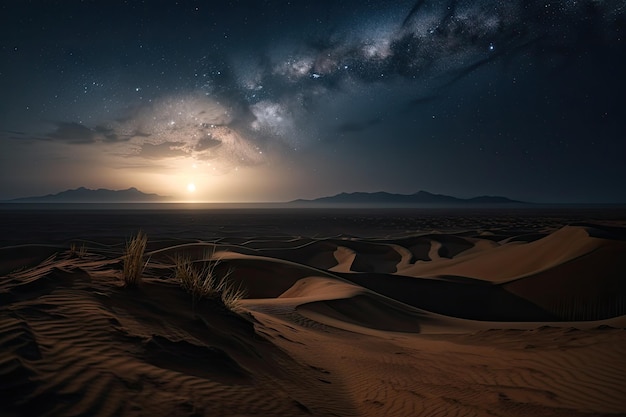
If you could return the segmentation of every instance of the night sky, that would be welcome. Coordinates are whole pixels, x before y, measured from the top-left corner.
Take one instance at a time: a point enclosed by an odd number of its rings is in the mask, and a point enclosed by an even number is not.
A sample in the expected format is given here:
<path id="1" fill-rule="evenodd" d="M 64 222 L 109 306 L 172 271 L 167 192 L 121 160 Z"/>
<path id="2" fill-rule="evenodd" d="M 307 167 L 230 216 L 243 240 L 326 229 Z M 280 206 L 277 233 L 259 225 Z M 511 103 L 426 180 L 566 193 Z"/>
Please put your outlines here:
<path id="1" fill-rule="evenodd" d="M 76 187 L 123 189 L 131 187 L 184 200 L 217 202 L 282 201 L 356 191 L 411 193 L 422 190 L 464 197 L 489 194 L 536 202 L 626 203 L 626 0 L 535 1 L 531 0 L 305 1 L 51 1 L 4 0 L 0 6 L 0 200 L 56 192 Z"/>

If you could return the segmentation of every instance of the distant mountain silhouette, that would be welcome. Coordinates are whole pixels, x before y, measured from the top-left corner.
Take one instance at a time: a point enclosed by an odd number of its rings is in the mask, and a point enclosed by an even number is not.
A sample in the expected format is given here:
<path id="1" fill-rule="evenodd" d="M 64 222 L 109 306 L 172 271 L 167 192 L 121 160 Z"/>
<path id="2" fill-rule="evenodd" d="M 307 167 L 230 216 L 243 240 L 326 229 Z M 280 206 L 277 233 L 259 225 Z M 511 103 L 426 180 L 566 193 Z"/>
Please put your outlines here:
<path id="1" fill-rule="evenodd" d="M 40 196 L 27 197 L 10 200 L 12 202 L 43 203 L 110 203 L 133 202 L 157 202 L 166 201 L 170 198 L 154 194 L 150 194 L 144 193 L 133 187 L 124 190 L 96 189 L 96 190 L 80 187 L 81 188 L 67 190 L 59 193 Z"/>
<path id="2" fill-rule="evenodd" d="M 440 194 L 435 194 L 425 191 L 419 191 L 413 194 L 397 194 L 382 192 L 367 193 L 367 192 L 342 193 L 332 196 L 323 197 L 311 200 L 298 199 L 289 203 L 292 204 L 351 204 L 358 205 L 362 204 L 371 205 L 405 205 L 418 204 L 441 205 L 486 205 L 509 204 L 524 204 L 524 202 L 514 200 L 500 196 L 482 196 L 466 199 Z"/>

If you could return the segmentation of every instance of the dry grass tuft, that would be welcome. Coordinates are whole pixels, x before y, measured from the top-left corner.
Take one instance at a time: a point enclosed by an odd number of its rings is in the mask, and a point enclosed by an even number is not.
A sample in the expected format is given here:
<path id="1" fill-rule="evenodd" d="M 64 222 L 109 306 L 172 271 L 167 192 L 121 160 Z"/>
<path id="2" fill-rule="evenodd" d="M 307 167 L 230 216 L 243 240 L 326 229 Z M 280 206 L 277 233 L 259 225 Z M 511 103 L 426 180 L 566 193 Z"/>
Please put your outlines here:
<path id="1" fill-rule="evenodd" d="M 69 250 L 69 255 L 72 257 L 76 257 L 81 259 L 85 257 L 87 253 L 87 249 L 85 243 L 84 243 L 79 247 L 77 243 L 72 243 Z"/>
<path id="2" fill-rule="evenodd" d="M 184 290 L 190 294 L 192 298 L 192 309 L 195 309 L 196 304 L 203 299 L 209 299 L 220 300 L 229 310 L 238 312 L 241 308 L 239 301 L 245 296 L 245 291 L 240 287 L 234 286 L 229 280 L 229 272 L 219 278 L 216 273 L 216 267 L 219 263 L 219 261 L 208 262 L 202 261 L 202 266 L 198 267 L 190 257 L 181 255 L 175 259 L 175 277 L 180 283 Z"/>
<path id="3" fill-rule="evenodd" d="M 147 244 L 147 235 L 141 231 L 139 231 L 136 236 L 127 241 L 125 254 L 123 258 L 123 278 L 126 287 L 137 287 L 141 282 L 142 274 L 146 265 L 143 261 L 145 249 Z"/>

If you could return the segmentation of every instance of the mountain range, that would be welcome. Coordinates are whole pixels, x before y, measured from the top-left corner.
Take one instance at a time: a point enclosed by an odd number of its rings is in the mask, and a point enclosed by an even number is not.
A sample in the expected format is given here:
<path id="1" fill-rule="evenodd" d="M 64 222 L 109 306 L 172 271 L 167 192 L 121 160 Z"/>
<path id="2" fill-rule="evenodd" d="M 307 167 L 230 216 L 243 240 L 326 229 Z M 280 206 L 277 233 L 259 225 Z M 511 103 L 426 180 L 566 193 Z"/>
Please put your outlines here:
<path id="1" fill-rule="evenodd" d="M 368 205 L 384 206 L 405 205 L 415 205 L 419 204 L 443 206 L 468 205 L 490 205 L 523 204 L 525 203 L 500 196 L 482 196 L 466 199 L 440 194 L 436 194 L 425 191 L 419 191 L 413 194 L 397 194 L 385 192 L 376 192 L 372 193 L 364 192 L 342 193 L 332 196 L 323 197 L 310 200 L 300 199 L 288 202 L 288 206 L 318 206 L 331 205 L 335 206 Z M 81 187 L 53 194 L 13 199 L 8 202 L 23 203 L 117 203 L 140 202 L 170 202 L 172 198 L 152 193 L 145 193 L 134 187 L 122 190 L 98 189 L 90 189 Z"/>
<path id="2" fill-rule="evenodd" d="M 152 193 L 153 194 L 144 193 L 134 187 L 122 190 L 113 190 L 101 188 L 99 189 L 89 189 L 81 186 L 80 188 L 67 190 L 59 193 L 40 196 L 27 197 L 10 200 L 10 202 L 35 203 L 116 203 L 139 202 L 161 202 L 169 200 L 169 198 Z"/>
<path id="3" fill-rule="evenodd" d="M 311 200 L 307 200 L 301 199 L 292 201 L 291 204 L 307 205 L 312 204 L 353 205 L 408 205 L 419 204 L 442 205 L 485 205 L 508 204 L 524 204 L 524 202 L 515 200 L 500 196 L 480 196 L 466 199 L 440 194 L 436 194 L 425 191 L 419 191 L 413 194 L 397 194 L 385 192 L 378 192 L 370 193 L 364 192 L 342 193 L 332 196 L 323 197 Z"/>

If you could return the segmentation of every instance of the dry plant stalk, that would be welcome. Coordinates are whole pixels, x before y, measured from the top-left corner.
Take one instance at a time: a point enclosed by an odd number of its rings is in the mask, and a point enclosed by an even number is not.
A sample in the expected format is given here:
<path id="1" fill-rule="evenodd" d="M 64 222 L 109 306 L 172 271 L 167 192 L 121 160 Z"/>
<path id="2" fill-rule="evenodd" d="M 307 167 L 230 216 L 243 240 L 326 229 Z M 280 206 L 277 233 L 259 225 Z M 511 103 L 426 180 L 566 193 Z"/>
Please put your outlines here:
<path id="1" fill-rule="evenodd" d="M 135 237 L 132 238 L 127 242 L 125 254 L 123 260 L 123 278 L 126 287 L 137 287 L 141 282 L 141 277 L 146 265 L 143 261 L 145 249 L 147 244 L 147 235 L 140 230 Z"/>
<path id="2" fill-rule="evenodd" d="M 79 247 L 76 243 L 72 243 L 69 250 L 70 256 L 81 258 L 85 257 L 87 253 L 87 249 L 85 243 L 84 243 Z"/>
<path id="3" fill-rule="evenodd" d="M 180 283 L 184 290 L 190 294 L 192 298 L 192 309 L 194 309 L 198 301 L 208 298 L 213 299 L 219 299 L 229 310 L 234 311 L 240 310 L 240 306 L 239 302 L 245 295 L 245 291 L 240 287 L 235 286 L 228 280 L 229 274 L 227 274 L 218 279 L 215 269 L 219 262 L 206 263 L 200 268 L 196 267 L 190 257 L 181 255 L 175 259 L 175 274 L 176 278 Z"/>

